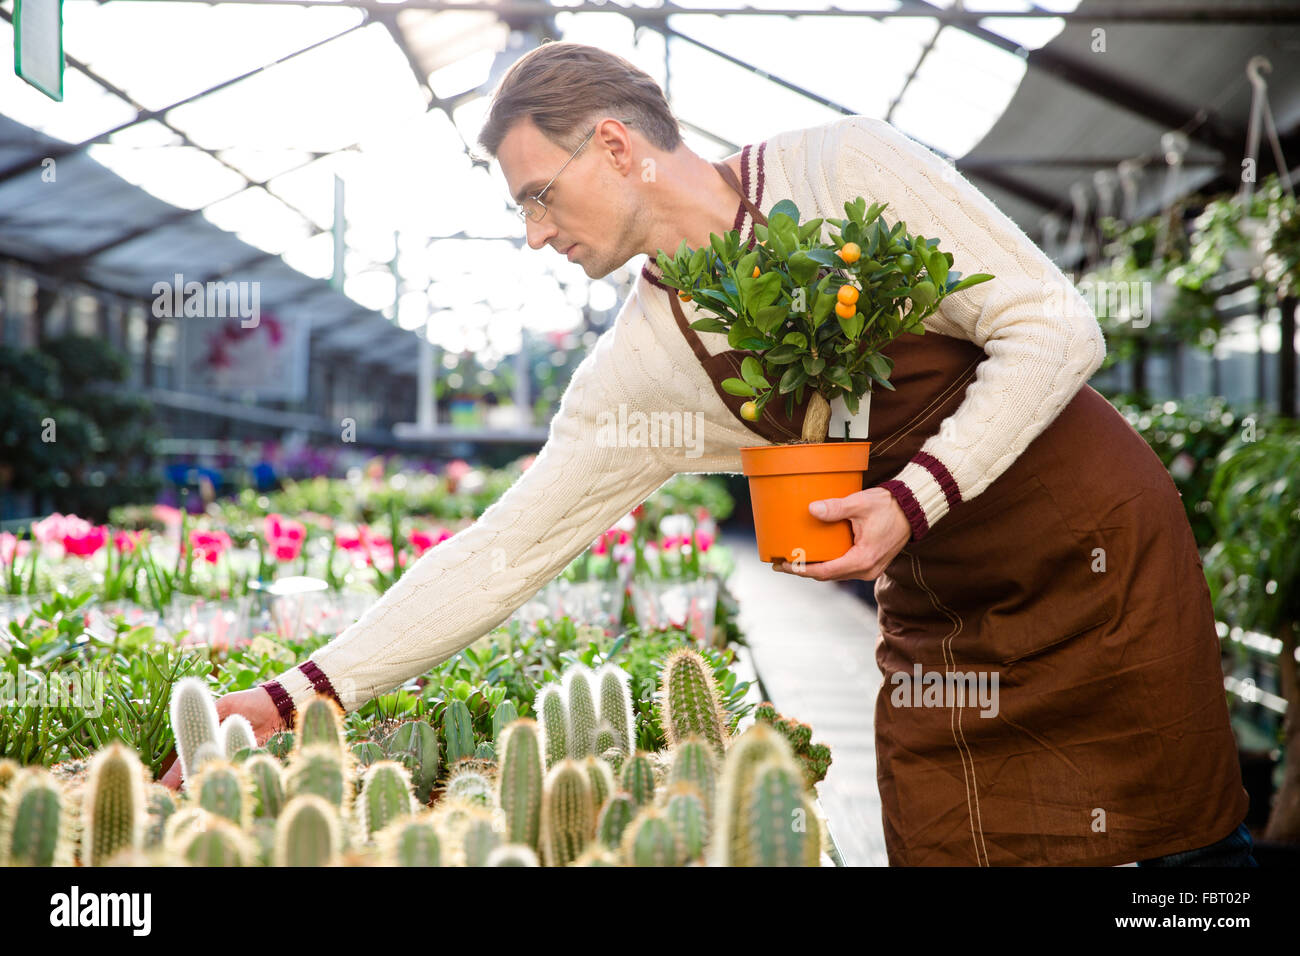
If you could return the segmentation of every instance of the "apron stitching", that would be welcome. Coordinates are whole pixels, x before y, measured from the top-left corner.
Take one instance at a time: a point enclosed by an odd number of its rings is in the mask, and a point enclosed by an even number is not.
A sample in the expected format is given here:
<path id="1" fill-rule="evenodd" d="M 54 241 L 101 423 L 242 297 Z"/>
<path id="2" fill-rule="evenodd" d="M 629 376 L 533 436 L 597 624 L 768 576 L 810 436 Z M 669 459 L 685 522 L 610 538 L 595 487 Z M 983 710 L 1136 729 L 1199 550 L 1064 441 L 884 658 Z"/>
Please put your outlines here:
<path id="1" fill-rule="evenodd" d="M 967 793 L 968 812 L 970 816 L 972 837 L 978 864 L 984 866 L 988 865 L 978 801 L 977 783 L 972 791 L 972 785 L 975 781 L 974 762 L 964 738 L 958 717 L 956 704 L 954 699 L 951 724 L 954 742 L 957 746 L 962 760 L 964 781 Z M 938 600 L 937 596 L 924 581 L 920 569 L 919 562 L 914 554 L 908 553 L 915 579 L 928 596 L 934 608 L 949 618 L 954 624 L 954 628 L 942 641 L 946 671 L 946 675 L 952 673 L 952 663 L 950 645 L 951 640 L 960 633 L 964 625 L 962 619 Z M 970 760 L 970 767 L 967 771 L 967 760 Z M 974 801 L 973 812 L 971 807 L 972 797 Z"/>
<path id="2" fill-rule="evenodd" d="M 974 375 L 974 370 L 983 359 L 978 359 L 970 366 L 947 388 L 939 395 L 934 398 L 929 405 L 916 414 L 913 420 L 890 435 L 880 440 L 879 452 L 885 451 L 912 432 L 927 419 L 935 407 L 945 401 L 957 389 L 967 384 Z"/>

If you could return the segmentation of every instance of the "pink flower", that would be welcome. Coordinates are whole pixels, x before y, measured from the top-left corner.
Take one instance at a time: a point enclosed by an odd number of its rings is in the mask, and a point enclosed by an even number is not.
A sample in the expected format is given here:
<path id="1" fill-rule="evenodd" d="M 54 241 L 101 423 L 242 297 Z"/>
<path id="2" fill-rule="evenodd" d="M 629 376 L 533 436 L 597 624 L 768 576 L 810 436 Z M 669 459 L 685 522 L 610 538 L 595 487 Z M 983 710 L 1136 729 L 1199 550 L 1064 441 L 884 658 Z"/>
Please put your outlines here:
<path id="1" fill-rule="evenodd" d="M 134 552 L 141 542 L 144 532 L 142 531 L 129 531 L 123 530 L 117 532 L 113 538 L 113 542 L 116 549 L 119 553 Z"/>
<path id="2" fill-rule="evenodd" d="M 685 536 L 669 536 L 662 539 L 659 547 L 664 551 L 679 550 L 690 543 L 689 537 Z"/>
<path id="3" fill-rule="evenodd" d="M 13 561 L 14 554 L 17 549 L 17 537 L 13 533 L 7 532 L 0 532 L 0 563 L 8 564 Z"/>
<path id="4" fill-rule="evenodd" d="M 423 555 L 424 552 L 453 536 L 451 530 L 444 528 L 438 528 L 433 531 L 412 530 L 409 537 L 410 543 L 416 550 L 417 556 Z"/>
<path id="5" fill-rule="evenodd" d="M 153 505 L 152 514 L 154 519 L 161 522 L 166 527 L 178 526 L 181 522 L 182 518 L 182 514 L 180 510 L 173 507 L 160 504 Z"/>
<path id="6" fill-rule="evenodd" d="M 694 533 L 695 543 L 701 553 L 707 552 L 715 540 L 715 536 L 708 531 L 697 529 Z"/>
<path id="7" fill-rule="evenodd" d="M 455 492 L 461 480 L 472 470 L 472 466 L 463 460 L 458 459 L 450 462 L 444 467 L 444 475 L 447 481 L 449 491 Z"/>
<path id="8" fill-rule="evenodd" d="M 231 546 L 231 539 L 224 531 L 206 531 L 192 530 L 189 534 L 189 546 L 194 557 L 203 559 L 210 563 L 216 563 L 221 553 Z"/>
<path id="9" fill-rule="evenodd" d="M 56 512 L 39 521 L 32 523 L 32 533 L 35 540 L 43 544 L 61 543 L 64 537 L 67 519 L 60 513 Z"/>
<path id="10" fill-rule="evenodd" d="M 305 539 L 305 527 L 301 523 L 283 518 L 280 514 L 267 514 L 264 520 L 264 534 L 276 560 L 283 562 L 293 561 L 299 556 Z"/>

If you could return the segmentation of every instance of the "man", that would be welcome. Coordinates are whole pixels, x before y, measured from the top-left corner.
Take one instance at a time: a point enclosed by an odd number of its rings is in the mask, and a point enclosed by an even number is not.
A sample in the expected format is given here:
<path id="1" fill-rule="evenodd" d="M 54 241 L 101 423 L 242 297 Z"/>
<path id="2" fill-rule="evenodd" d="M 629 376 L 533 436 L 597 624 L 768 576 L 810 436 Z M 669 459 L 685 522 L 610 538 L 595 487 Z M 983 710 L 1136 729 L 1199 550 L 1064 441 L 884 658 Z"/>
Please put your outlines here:
<path id="1" fill-rule="evenodd" d="M 922 336 L 903 336 L 888 348 L 896 390 L 875 395 L 868 414 L 839 414 L 850 438 L 871 436 L 873 448 L 864 491 L 811 506 L 822 520 L 851 522 L 855 545 L 838 560 L 778 569 L 820 580 L 874 578 L 881 626 L 876 658 L 887 679 L 876 707 L 877 758 L 888 853 L 894 865 L 1117 864 L 1225 847 L 1247 810 L 1224 698 L 1209 594 L 1176 489 L 1149 447 L 1087 383 L 1106 351 L 1096 319 L 1057 267 L 983 195 L 937 157 L 883 122 L 858 116 L 779 134 L 713 165 L 685 146 L 659 86 L 629 63 L 591 46 L 549 42 L 516 62 L 497 90 L 480 142 L 499 161 L 534 250 L 549 246 L 600 278 L 642 252 L 651 258 L 615 322 L 576 371 L 540 455 L 520 480 L 472 526 L 423 556 L 361 619 L 309 659 L 259 688 L 221 698 L 218 711 L 249 716 L 259 739 L 292 722 L 301 702 L 319 691 L 349 711 L 449 657 L 504 620 L 626 512 L 678 472 L 738 472 L 740 447 L 797 437 L 801 408 L 790 421 L 770 402 L 760 422 L 742 421 L 719 382 L 734 353 L 721 333 L 696 333 L 673 291 L 661 283 L 654 256 L 737 228 L 746 242 L 773 202 L 792 198 L 804 217 L 841 215 L 846 199 L 882 200 L 913 232 L 941 239 L 963 273 L 988 272 L 996 278 L 945 300 Z M 701 413 L 703 443 L 611 443 L 598 425 L 605 415 Z M 996 706 L 980 711 L 950 690 L 968 678 L 997 692 Z"/>

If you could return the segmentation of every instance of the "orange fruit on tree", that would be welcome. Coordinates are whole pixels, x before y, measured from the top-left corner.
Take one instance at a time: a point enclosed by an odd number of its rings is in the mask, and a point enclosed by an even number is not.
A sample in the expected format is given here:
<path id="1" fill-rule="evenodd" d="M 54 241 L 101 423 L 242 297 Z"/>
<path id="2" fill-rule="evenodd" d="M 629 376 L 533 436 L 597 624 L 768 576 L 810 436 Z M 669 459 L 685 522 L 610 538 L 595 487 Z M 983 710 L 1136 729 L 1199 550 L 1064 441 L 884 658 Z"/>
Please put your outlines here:
<path id="1" fill-rule="evenodd" d="M 848 242 L 843 245 L 839 251 L 840 258 L 845 262 L 851 264 L 855 262 L 860 258 L 861 252 L 859 245 L 853 242 Z"/>
<path id="2" fill-rule="evenodd" d="M 856 303 L 860 294 L 857 288 L 851 285 L 842 285 L 837 292 L 837 298 L 839 302 L 848 305 L 852 305 Z"/>
<path id="3" fill-rule="evenodd" d="M 678 291 L 678 297 L 681 301 L 686 302 L 692 301 L 692 296 L 684 291 Z"/>
<path id="4" fill-rule="evenodd" d="M 756 264 L 753 270 L 752 277 L 757 278 L 761 273 L 760 269 Z"/>
<path id="5" fill-rule="evenodd" d="M 756 421 L 760 415 L 755 401 L 751 400 L 742 404 L 740 411 L 742 417 L 749 421 Z"/>
<path id="6" fill-rule="evenodd" d="M 851 318 L 856 314 L 857 310 L 856 306 L 852 304 L 847 304 L 843 302 L 837 302 L 835 306 L 835 311 L 838 316 L 845 319 Z"/>

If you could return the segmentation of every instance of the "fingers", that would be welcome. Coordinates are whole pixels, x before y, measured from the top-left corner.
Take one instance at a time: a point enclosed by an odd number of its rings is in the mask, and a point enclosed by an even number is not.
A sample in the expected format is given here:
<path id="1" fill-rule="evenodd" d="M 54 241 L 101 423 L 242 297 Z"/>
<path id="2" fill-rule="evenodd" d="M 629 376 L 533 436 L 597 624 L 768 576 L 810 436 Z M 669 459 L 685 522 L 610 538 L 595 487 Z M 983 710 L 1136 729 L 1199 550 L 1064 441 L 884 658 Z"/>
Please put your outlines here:
<path id="1" fill-rule="evenodd" d="M 174 791 L 179 792 L 181 788 L 182 780 L 181 761 L 177 758 L 163 777 L 160 782 Z"/>

